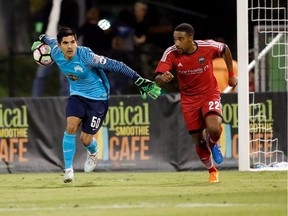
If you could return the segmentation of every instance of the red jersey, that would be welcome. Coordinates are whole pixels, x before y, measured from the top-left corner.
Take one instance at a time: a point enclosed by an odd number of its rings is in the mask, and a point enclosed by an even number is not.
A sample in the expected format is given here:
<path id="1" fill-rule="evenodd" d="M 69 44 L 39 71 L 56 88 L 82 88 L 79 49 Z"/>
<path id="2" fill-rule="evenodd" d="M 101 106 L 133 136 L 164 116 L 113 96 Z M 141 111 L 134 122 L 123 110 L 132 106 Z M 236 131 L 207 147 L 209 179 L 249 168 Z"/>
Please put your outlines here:
<path id="1" fill-rule="evenodd" d="M 194 40 L 197 46 L 197 50 L 191 54 L 180 54 L 177 50 L 175 45 L 172 46 L 166 49 L 154 73 L 159 72 L 164 73 L 173 69 L 176 73 L 178 79 L 180 92 L 182 97 L 188 95 L 195 95 L 219 92 L 220 93 L 217 83 L 216 79 L 213 74 L 213 65 L 212 60 L 221 56 L 224 51 L 224 44 L 213 40 Z"/>

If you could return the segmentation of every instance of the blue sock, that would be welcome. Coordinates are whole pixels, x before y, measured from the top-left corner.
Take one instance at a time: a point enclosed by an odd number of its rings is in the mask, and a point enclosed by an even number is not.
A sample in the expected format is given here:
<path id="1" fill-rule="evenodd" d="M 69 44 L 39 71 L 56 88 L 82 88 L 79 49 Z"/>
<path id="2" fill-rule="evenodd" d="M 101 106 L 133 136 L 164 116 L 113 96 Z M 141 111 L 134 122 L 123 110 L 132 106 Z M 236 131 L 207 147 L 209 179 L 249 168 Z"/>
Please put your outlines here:
<path id="1" fill-rule="evenodd" d="M 98 146 L 95 138 L 93 137 L 91 144 L 87 145 L 89 146 L 83 146 L 91 153 L 89 154 L 93 154 L 98 150 Z"/>
<path id="2" fill-rule="evenodd" d="M 73 161 L 76 149 L 76 134 L 68 134 L 65 130 L 62 144 L 64 160 L 65 169 L 73 168 Z"/>

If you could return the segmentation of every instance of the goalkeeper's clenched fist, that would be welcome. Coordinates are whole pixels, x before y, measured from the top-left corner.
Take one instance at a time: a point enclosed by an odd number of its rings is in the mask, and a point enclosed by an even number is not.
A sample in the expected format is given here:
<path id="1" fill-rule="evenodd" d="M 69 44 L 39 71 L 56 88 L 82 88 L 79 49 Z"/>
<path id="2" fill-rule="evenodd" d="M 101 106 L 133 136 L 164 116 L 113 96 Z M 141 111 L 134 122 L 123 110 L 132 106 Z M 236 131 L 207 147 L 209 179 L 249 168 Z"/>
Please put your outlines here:
<path id="1" fill-rule="evenodd" d="M 142 99 L 147 99 L 147 95 L 153 99 L 156 99 L 161 93 L 161 88 L 154 82 L 144 78 L 140 77 L 134 82 L 139 88 Z"/>

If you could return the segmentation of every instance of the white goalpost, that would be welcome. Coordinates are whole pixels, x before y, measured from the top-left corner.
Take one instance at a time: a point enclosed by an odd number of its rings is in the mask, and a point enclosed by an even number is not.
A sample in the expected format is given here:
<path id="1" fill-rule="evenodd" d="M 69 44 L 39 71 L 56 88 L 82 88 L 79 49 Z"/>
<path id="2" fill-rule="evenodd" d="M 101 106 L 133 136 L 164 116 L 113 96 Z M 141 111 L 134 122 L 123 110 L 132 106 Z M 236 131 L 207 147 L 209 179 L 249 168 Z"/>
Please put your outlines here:
<path id="1" fill-rule="evenodd" d="M 249 71 L 253 69 L 257 78 L 266 76 L 266 65 L 265 60 L 269 52 L 273 58 L 277 58 L 277 67 L 285 73 L 282 79 L 286 81 L 286 95 L 288 91 L 287 75 L 288 71 L 288 42 L 287 38 L 288 32 L 288 0 L 253 0 L 237 0 L 237 37 L 238 71 L 242 71 L 238 75 L 239 80 L 238 89 L 238 135 L 239 133 L 238 147 L 239 159 L 238 163 L 240 171 L 252 171 L 251 164 L 253 163 L 255 168 L 259 165 L 271 168 L 280 161 L 288 164 L 284 159 L 284 152 L 278 149 L 278 138 L 268 139 L 259 139 L 253 131 L 261 130 L 271 134 L 272 128 L 251 128 L 250 123 L 259 119 L 263 120 L 267 117 L 254 115 L 254 109 L 259 109 L 259 104 L 254 104 L 254 93 L 249 92 Z M 254 39 L 254 59 L 248 64 L 249 54 L 249 21 L 258 22 L 254 29 L 255 38 Z M 266 84 L 266 80 L 257 79 L 255 83 L 255 92 L 265 92 L 267 88 Z M 273 146 L 264 153 L 260 148 L 254 152 L 250 149 L 254 143 L 258 144 L 261 143 L 265 146 L 267 142 Z M 264 33 L 265 43 L 265 47 L 259 50 L 258 37 L 260 33 Z M 270 160 L 266 160 L 266 155 L 270 156 Z M 230 92 L 229 87 L 224 92 Z M 275 160 L 271 159 L 272 154 Z M 287 111 L 288 113 L 288 107 L 286 102 Z M 288 133 L 286 130 L 284 133 Z"/>
<path id="2" fill-rule="evenodd" d="M 249 55 L 248 21 L 248 0 L 237 0 L 237 43 L 238 67 L 238 71 L 244 71 L 241 73 L 239 73 L 238 94 L 238 135 L 239 133 L 238 148 L 239 160 L 238 162 L 240 171 L 246 171 L 250 169 L 250 164 L 249 141 L 249 90 L 248 63 Z"/>

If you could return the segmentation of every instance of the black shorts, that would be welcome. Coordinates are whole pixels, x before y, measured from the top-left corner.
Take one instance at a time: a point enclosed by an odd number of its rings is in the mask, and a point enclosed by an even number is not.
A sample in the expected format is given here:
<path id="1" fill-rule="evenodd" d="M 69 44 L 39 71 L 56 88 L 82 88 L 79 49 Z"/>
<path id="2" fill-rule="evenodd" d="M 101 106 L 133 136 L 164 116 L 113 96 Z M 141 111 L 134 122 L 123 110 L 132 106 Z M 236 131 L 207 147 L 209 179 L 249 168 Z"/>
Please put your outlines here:
<path id="1" fill-rule="evenodd" d="M 82 121 L 82 131 L 89 134 L 96 134 L 101 127 L 102 124 L 104 120 L 108 110 L 108 100 L 94 100 L 75 95 L 73 95 L 69 97 L 68 103 L 66 109 L 66 118 L 70 116 L 74 116 L 80 118 Z"/>

